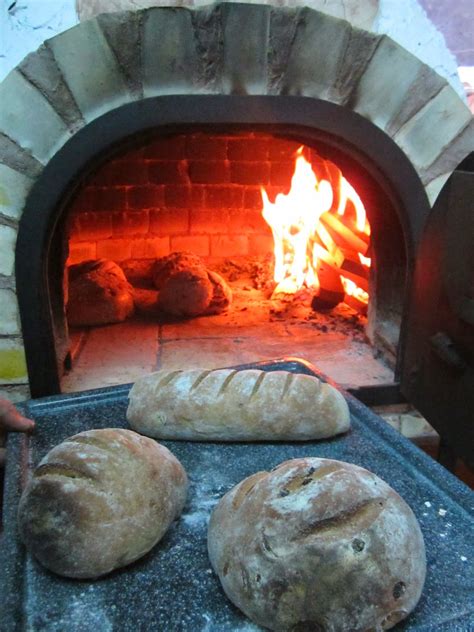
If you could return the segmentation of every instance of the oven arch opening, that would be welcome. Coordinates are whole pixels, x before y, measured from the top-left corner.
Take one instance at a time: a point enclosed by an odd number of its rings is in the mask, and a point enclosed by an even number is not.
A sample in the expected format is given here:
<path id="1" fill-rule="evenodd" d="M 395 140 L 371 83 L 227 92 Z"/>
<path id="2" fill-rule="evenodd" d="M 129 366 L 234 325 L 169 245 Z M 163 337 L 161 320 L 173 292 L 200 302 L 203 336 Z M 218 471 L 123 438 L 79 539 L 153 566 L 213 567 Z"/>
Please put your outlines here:
<path id="1" fill-rule="evenodd" d="M 401 299 L 402 322 L 398 349 L 396 376 L 403 364 L 402 349 L 404 316 L 417 245 L 430 209 L 424 188 L 412 164 L 390 137 L 364 118 L 340 106 L 322 100 L 300 97 L 186 95 L 149 98 L 125 105 L 102 116 L 76 133 L 50 161 L 29 194 L 20 223 L 16 251 L 16 272 L 18 297 L 32 396 L 60 393 L 62 354 L 57 342 L 63 338 L 65 323 L 58 316 L 63 308 L 61 239 L 57 238 L 65 218 L 64 210 L 80 182 L 118 148 L 146 137 L 152 132 L 167 134 L 193 130 L 224 131 L 250 129 L 303 141 L 307 145 L 316 148 L 324 147 L 325 155 L 364 180 L 376 182 L 391 205 L 390 220 L 404 253 L 405 281 Z M 386 279 L 379 283 L 382 289 Z"/>

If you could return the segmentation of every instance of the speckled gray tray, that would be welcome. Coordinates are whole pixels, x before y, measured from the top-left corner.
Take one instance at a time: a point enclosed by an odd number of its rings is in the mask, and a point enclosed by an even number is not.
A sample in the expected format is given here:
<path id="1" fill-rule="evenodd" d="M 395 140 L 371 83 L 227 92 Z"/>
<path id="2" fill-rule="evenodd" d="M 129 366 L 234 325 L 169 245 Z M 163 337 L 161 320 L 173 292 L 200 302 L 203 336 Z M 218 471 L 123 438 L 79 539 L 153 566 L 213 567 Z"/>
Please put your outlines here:
<path id="1" fill-rule="evenodd" d="M 21 490 L 30 470 L 50 448 L 72 434 L 91 428 L 126 427 L 125 415 L 129 385 L 42 399 L 27 403 L 24 410 L 38 422 L 34 436 L 11 435 L 8 442 L 3 534 L 0 552 L 0 629 L 4 632 L 15 632 L 20 630 L 54 632 L 135 632 L 139 631 L 180 632 L 249 632 L 259 630 L 228 601 L 210 567 L 206 550 L 206 528 L 210 511 L 220 497 L 235 484 L 255 471 L 272 468 L 284 460 L 304 456 L 333 458 L 358 464 L 376 473 L 398 491 L 413 509 L 420 523 L 426 543 L 428 572 L 422 597 L 414 613 L 395 630 L 471 632 L 474 628 L 474 493 L 392 429 L 363 405 L 347 394 L 353 427 L 348 434 L 331 440 L 306 443 L 230 444 L 177 442 L 163 442 L 180 460 L 188 472 L 191 484 L 187 506 L 182 516 L 158 545 L 140 561 L 97 581 L 65 580 L 46 571 L 27 554 L 18 540 L 16 530 L 16 511 Z M 292 360 L 264 363 L 265 370 L 287 369 L 295 372 L 312 373 L 311 365 Z"/>

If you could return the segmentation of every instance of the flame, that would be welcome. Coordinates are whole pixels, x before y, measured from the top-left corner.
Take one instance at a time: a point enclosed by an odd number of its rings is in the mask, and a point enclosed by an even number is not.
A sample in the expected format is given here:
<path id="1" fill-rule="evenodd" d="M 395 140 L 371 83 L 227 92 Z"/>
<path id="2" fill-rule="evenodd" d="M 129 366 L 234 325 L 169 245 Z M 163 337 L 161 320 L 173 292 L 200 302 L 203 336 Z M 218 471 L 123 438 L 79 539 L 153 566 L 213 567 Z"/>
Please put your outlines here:
<path id="1" fill-rule="evenodd" d="M 364 206 L 357 192 L 338 169 L 336 177 L 318 179 L 311 165 L 303 155 L 303 147 L 299 147 L 296 155 L 295 168 L 288 194 L 278 194 L 272 204 L 265 189 L 261 189 L 263 208 L 262 214 L 272 231 L 274 242 L 274 279 L 277 284 L 273 294 L 293 294 L 303 287 L 312 288 L 316 293 L 321 289 L 317 271 L 319 261 L 338 271 L 342 285 L 347 296 L 353 296 L 363 303 L 368 303 L 368 293 L 343 274 L 348 261 L 359 266 L 362 275 L 366 274 L 364 270 L 370 266 L 371 260 L 366 256 L 370 227 Z M 357 278 L 357 272 L 351 272 L 352 278 Z M 335 169 L 327 170 L 327 174 L 333 173 Z M 350 214 L 355 215 L 355 221 L 351 218 Z"/>

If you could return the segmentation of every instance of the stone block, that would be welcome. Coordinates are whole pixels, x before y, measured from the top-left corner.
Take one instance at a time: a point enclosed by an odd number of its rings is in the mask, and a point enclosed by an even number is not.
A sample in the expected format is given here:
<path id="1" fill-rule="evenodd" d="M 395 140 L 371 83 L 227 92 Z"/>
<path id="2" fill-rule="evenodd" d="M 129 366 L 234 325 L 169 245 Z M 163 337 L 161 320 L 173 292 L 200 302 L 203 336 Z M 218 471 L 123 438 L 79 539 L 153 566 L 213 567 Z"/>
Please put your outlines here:
<path id="1" fill-rule="evenodd" d="M 101 240 L 97 242 L 97 257 L 102 258 L 109 259 L 116 262 L 123 261 L 132 257 L 131 250 L 131 241 L 127 239 L 109 239 L 105 240 Z"/>
<path id="2" fill-rule="evenodd" d="M 41 163 L 45 164 L 70 137 L 70 132 L 64 122 L 45 98 L 18 70 L 13 70 L 3 81 L 0 85 L 0 131 L 26 150 Z"/>
<path id="3" fill-rule="evenodd" d="M 31 154 L 30 150 L 22 147 L 0 131 L 0 155 L 1 163 L 16 171 L 20 172 L 31 178 L 36 178 L 41 172 L 44 166 Z"/>
<path id="4" fill-rule="evenodd" d="M 269 253 L 273 253 L 274 249 L 274 244 L 273 237 L 269 234 L 256 234 L 254 235 L 249 235 L 249 252 L 255 255 L 265 255 Z"/>
<path id="5" fill-rule="evenodd" d="M 88 184 L 96 186 L 129 186 L 144 185 L 148 184 L 147 166 L 146 162 L 142 160 L 124 159 L 117 159 L 106 164 L 94 173 L 92 177 L 88 179 Z"/>
<path id="6" fill-rule="evenodd" d="M 0 304 L 1 308 L 0 329 L 0 335 L 17 335 L 21 333 L 19 311 L 16 294 L 12 289 L 0 289 Z"/>
<path id="7" fill-rule="evenodd" d="M 168 255 L 170 252 L 170 241 L 169 237 L 153 237 L 155 238 L 135 239 L 131 240 L 131 256 L 134 258 L 138 258 L 153 259 Z"/>
<path id="8" fill-rule="evenodd" d="M 50 48 L 46 45 L 42 45 L 37 51 L 28 55 L 17 68 L 47 99 L 51 104 L 57 113 L 70 128 L 75 131 L 81 128 L 84 124 L 81 114 L 56 62 L 53 54 Z"/>
<path id="9" fill-rule="evenodd" d="M 26 361 L 23 343 L 20 338 L 4 338 L 0 340 L 0 384 L 17 384 L 26 383 L 28 379 Z"/>
<path id="10" fill-rule="evenodd" d="M 296 7 L 289 9 L 271 10 L 268 49 L 268 94 L 280 94 L 282 89 L 281 83 L 287 66 L 299 20 L 300 7 Z"/>
<path id="11" fill-rule="evenodd" d="M 444 150 L 439 155 L 433 163 L 426 168 L 420 171 L 422 182 L 426 185 L 434 180 L 449 174 L 473 151 L 474 145 L 474 118 L 471 117 L 470 121 L 466 126 Z"/>
<path id="12" fill-rule="evenodd" d="M 171 236 L 171 252 L 180 251 L 190 251 L 200 256 L 209 256 L 210 253 L 209 236 L 205 235 L 192 235 L 188 236 Z"/>
<path id="13" fill-rule="evenodd" d="M 149 229 L 149 210 L 141 210 L 139 211 L 129 211 L 112 214 L 112 223 L 113 233 L 116 235 L 122 235 L 127 237 L 133 235 L 144 235 L 148 233 Z"/>
<path id="14" fill-rule="evenodd" d="M 92 241 L 111 237 L 113 233 L 112 224 L 112 219 L 110 214 L 102 213 L 81 213 L 75 216 L 72 233 L 77 241 Z"/>
<path id="15" fill-rule="evenodd" d="M 236 186 L 221 186 L 217 185 L 207 187 L 205 191 L 205 205 L 210 208 L 242 208 L 243 204 L 243 188 Z"/>
<path id="16" fill-rule="evenodd" d="M 271 185 L 284 187 L 289 188 L 291 184 L 291 180 L 295 169 L 295 160 L 280 162 L 272 162 L 271 167 L 270 181 Z"/>
<path id="17" fill-rule="evenodd" d="M 70 211 L 71 213 L 82 212 L 93 212 L 96 208 L 96 188 L 89 186 L 84 186 L 77 191 L 75 197 L 71 200 Z"/>
<path id="18" fill-rule="evenodd" d="M 423 64 L 419 72 L 414 81 L 413 88 L 409 91 L 403 104 L 398 113 L 387 126 L 387 133 L 393 137 L 402 126 L 420 110 L 424 105 L 438 94 L 446 85 L 446 81 L 431 68 Z"/>
<path id="19" fill-rule="evenodd" d="M 296 152 L 302 144 L 296 141 L 277 138 L 271 139 L 269 150 L 269 157 L 270 161 L 284 161 L 295 160 Z"/>
<path id="20" fill-rule="evenodd" d="M 193 160 L 223 160 L 227 158 L 227 139 L 224 138 L 214 137 L 204 134 L 196 134 L 187 138 L 186 143 L 185 154 L 188 159 Z"/>
<path id="21" fill-rule="evenodd" d="M 59 34 L 47 42 L 52 51 L 64 78 L 86 122 L 90 122 L 101 115 L 132 100 L 125 78 L 117 60 L 96 20 L 92 20 Z"/>
<path id="22" fill-rule="evenodd" d="M 299 14 L 299 18 L 295 36 L 286 67 L 281 79 L 281 93 L 288 95 L 296 95 L 319 98 L 337 102 L 337 93 L 335 85 L 341 64 L 348 44 L 351 28 L 348 23 L 304 7 Z"/>
<path id="23" fill-rule="evenodd" d="M 236 184 L 259 185 L 268 185 L 270 178 L 270 163 L 262 161 L 255 162 L 253 161 L 234 161 L 230 163 L 231 182 Z"/>
<path id="24" fill-rule="evenodd" d="M 189 229 L 189 208 L 176 208 L 172 209 L 164 208 L 159 208 L 154 210 L 150 211 L 150 232 L 156 235 L 163 236 L 181 234 L 187 234 Z"/>
<path id="25" fill-rule="evenodd" d="M 249 241 L 247 235 L 212 235 L 210 238 L 210 255 L 219 257 L 240 256 L 249 255 Z"/>
<path id="26" fill-rule="evenodd" d="M 270 19 L 270 7 L 261 5 L 225 4 L 222 8 L 222 24 L 224 43 L 224 52 L 222 76 L 222 88 L 225 94 L 265 94 L 267 85 L 267 47 Z"/>
<path id="27" fill-rule="evenodd" d="M 229 212 L 225 209 L 190 209 L 190 234 L 197 234 L 202 233 L 211 234 L 229 233 Z"/>
<path id="28" fill-rule="evenodd" d="M 69 256 L 67 261 L 67 265 L 71 265 L 92 259 L 97 259 L 97 247 L 96 243 L 88 242 L 78 242 L 70 241 L 69 246 Z"/>
<path id="29" fill-rule="evenodd" d="M 192 183 L 213 184 L 224 184 L 230 182 L 230 169 L 228 161 L 221 160 L 217 161 L 209 160 L 201 160 L 197 161 L 189 161 L 189 177 Z"/>
<path id="30" fill-rule="evenodd" d="M 264 161 L 268 160 L 269 154 L 270 139 L 266 138 L 253 137 L 246 137 L 242 138 L 230 138 L 227 142 L 227 156 L 229 160 L 255 160 Z"/>
<path id="31" fill-rule="evenodd" d="M 185 136 L 180 136 L 160 137 L 149 143 L 145 146 L 143 154 L 145 158 L 168 160 L 178 160 L 186 157 L 186 141 Z"/>
<path id="32" fill-rule="evenodd" d="M 136 11 L 136 6 L 131 6 L 132 11 L 103 14 L 97 17 L 98 23 L 111 49 L 116 57 L 124 79 L 131 95 L 137 99 L 143 97 L 142 78 L 142 71 L 140 51 L 141 41 L 141 24 L 142 14 Z"/>
<path id="33" fill-rule="evenodd" d="M 17 221 L 21 216 L 26 199 L 34 181 L 30 178 L 16 171 L 5 165 L 0 164 L 0 213 Z"/>
<path id="34" fill-rule="evenodd" d="M 0 225 L 0 274 L 7 276 L 12 275 L 14 271 L 15 251 L 17 232 L 14 228 L 4 225 Z"/>
<path id="35" fill-rule="evenodd" d="M 164 205 L 164 186 L 157 186 L 151 185 L 147 186 L 132 187 L 127 190 L 127 194 L 128 208 L 133 209 L 151 209 Z"/>
<path id="36" fill-rule="evenodd" d="M 346 51 L 342 58 L 334 84 L 334 100 L 341 105 L 345 105 L 349 100 L 354 88 L 359 83 L 360 79 L 380 42 L 381 36 L 374 33 L 352 28 L 349 33 Z"/>
<path id="37" fill-rule="evenodd" d="M 192 187 L 184 185 L 166 185 L 164 191 L 165 206 L 176 208 L 189 208 L 192 204 Z"/>
<path id="38" fill-rule="evenodd" d="M 246 209 L 257 209 L 261 211 L 263 207 L 262 197 L 260 187 L 256 187 L 252 188 L 247 186 L 244 191 L 243 207 Z"/>
<path id="39" fill-rule="evenodd" d="M 433 206 L 439 194 L 444 186 L 451 175 L 451 172 L 439 176 L 431 181 L 425 188 L 426 193 L 431 206 Z"/>
<path id="40" fill-rule="evenodd" d="M 395 141 L 409 157 L 411 161 L 418 170 L 427 169 L 472 121 L 472 115 L 469 109 L 460 99 L 456 93 L 450 86 L 447 86 L 432 99 L 413 117 L 404 125 L 394 137 Z M 455 168 L 456 164 L 451 167 Z"/>
<path id="41" fill-rule="evenodd" d="M 127 187 L 95 187 L 92 189 L 93 199 L 93 211 L 101 212 L 102 211 L 106 212 L 119 211 L 123 210 L 127 208 Z"/>
<path id="42" fill-rule="evenodd" d="M 416 82 L 424 70 L 424 66 L 420 60 L 400 46 L 387 36 L 383 36 L 365 69 L 350 99 L 351 108 L 384 130 L 394 125 L 409 101 L 413 102 L 423 102 L 423 95 L 424 85 L 417 86 Z M 413 105 L 408 108 L 413 110 Z"/>
<path id="43" fill-rule="evenodd" d="M 270 228 L 264 219 L 262 215 L 261 209 L 240 209 L 229 211 L 229 217 L 228 232 L 231 234 L 238 234 L 244 233 L 248 235 L 258 233 L 270 233 Z"/>
<path id="44" fill-rule="evenodd" d="M 179 161 L 163 160 L 161 161 L 149 161 L 147 166 L 148 178 L 148 182 L 155 184 L 184 184 L 188 183 L 188 176 L 186 170 L 186 165 L 184 161 Z"/>
<path id="45" fill-rule="evenodd" d="M 143 31 L 142 48 L 143 70 L 144 96 L 148 97 L 160 95 L 194 93 L 195 85 L 198 81 L 200 66 L 195 43 L 194 32 L 190 11 L 176 8 L 157 8 L 146 11 L 143 15 Z"/>
<path id="46" fill-rule="evenodd" d="M 222 16 L 222 3 L 209 4 L 205 2 L 197 4 L 195 0 L 177 0 L 183 6 L 188 3 L 194 9 L 201 8 L 191 12 L 197 51 L 200 65 L 199 88 L 202 92 L 221 93 L 221 82 L 223 59 Z"/>

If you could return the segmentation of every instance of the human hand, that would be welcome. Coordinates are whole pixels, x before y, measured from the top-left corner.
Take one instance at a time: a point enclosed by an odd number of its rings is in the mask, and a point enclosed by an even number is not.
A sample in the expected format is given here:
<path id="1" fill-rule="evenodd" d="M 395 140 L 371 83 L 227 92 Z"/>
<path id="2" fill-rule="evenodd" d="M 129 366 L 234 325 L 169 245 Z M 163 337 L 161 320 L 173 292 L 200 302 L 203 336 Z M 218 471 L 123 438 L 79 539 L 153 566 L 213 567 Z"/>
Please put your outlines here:
<path id="1" fill-rule="evenodd" d="M 32 430 L 35 425 L 34 421 L 28 418 L 24 417 L 10 401 L 0 398 L 0 468 L 3 467 L 5 459 L 5 450 L 2 446 L 4 442 L 3 437 L 7 431 L 14 431 L 27 432 Z"/>
<path id="2" fill-rule="evenodd" d="M 24 417 L 10 401 L 0 398 L 0 430 L 27 432 L 33 429 L 35 425 L 34 421 L 28 418 Z"/>

